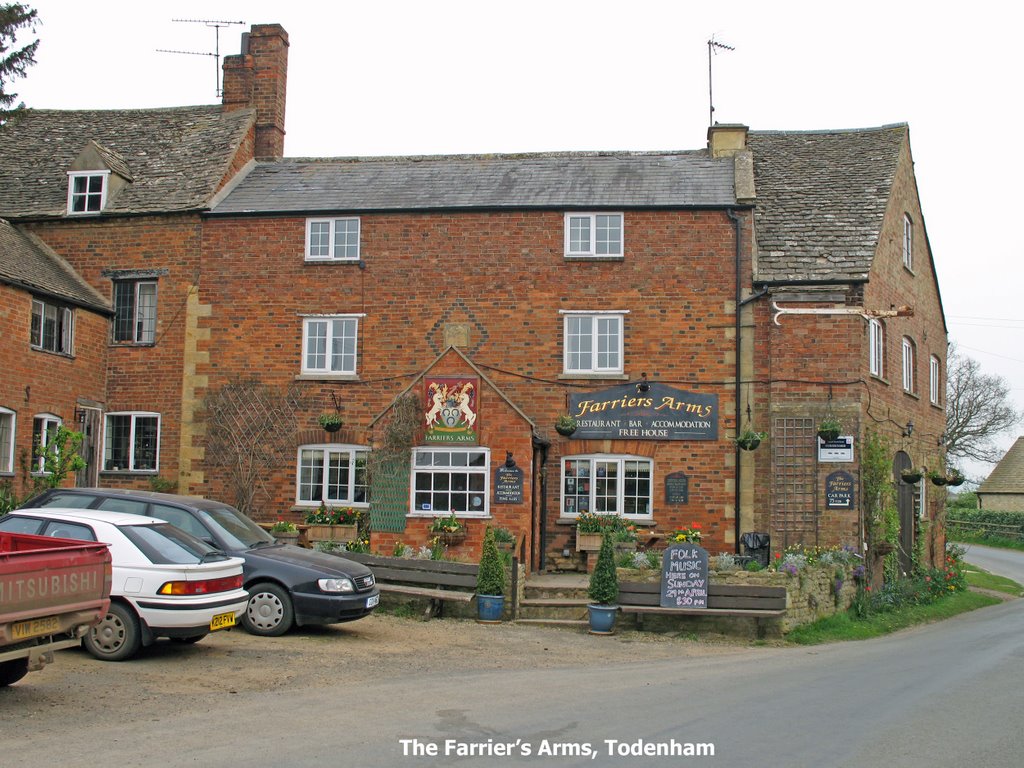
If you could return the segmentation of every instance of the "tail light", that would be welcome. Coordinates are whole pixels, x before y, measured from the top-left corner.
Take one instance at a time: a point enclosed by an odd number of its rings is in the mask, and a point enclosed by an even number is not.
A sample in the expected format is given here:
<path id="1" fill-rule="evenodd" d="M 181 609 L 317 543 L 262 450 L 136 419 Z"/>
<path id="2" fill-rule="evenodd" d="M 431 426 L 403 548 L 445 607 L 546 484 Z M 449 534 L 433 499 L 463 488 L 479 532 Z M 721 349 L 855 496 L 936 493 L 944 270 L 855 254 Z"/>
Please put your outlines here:
<path id="1" fill-rule="evenodd" d="M 201 595 L 235 590 L 241 588 L 243 583 L 242 574 L 230 577 L 193 581 L 172 581 L 164 583 L 158 590 L 158 594 L 165 595 Z"/>

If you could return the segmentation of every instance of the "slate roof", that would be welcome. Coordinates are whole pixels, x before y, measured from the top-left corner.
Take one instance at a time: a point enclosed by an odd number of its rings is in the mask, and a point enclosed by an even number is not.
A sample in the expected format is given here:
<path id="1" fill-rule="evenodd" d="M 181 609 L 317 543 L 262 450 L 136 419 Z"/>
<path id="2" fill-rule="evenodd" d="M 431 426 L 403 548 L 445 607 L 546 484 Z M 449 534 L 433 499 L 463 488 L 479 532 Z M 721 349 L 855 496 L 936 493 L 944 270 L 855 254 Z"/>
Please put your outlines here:
<path id="1" fill-rule="evenodd" d="M 753 151 L 757 203 L 755 214 L 758 255 L 757 281 L 816 280 L 866 280 L 875 251 L 902 147 L 907 135 L 907 125 L 900 124 L 867 129 L 799 132 L 753 131 L 748 134 L 748 145 Z"/>
<path id="2" fill-rule="evenodd" d="M 105 207 L 104 214 L 157 213 L 205 208 L 227 172 L 238 147 L 255 119 L 254 110 L 243 109 L 225 113 L 219 105 L 159 109 L 66 111 L 25 109 L 0 128 L 0 215 L 10 219 L 22 217 L 65 216 L 67 204 L 68 169 L 90 141 L 94 141 L 119 173 L 127 170 L 132 181 Z"/>
<path id="3" fill-rule="evenodd" d="M 620 153 L 559 153 L 502 155 L 308 159 L 290 158 L 259 162 L 213 209 L 214 214 L 289 212 L 334 212 L 459 209 L 631 207 L 715 207 L 735 205 L 733 160 L 711 160 L 705 151 L 688 152 Z"/>
<path id="4" fill-rule="evenodd" d="M 0 219 L 0 281 L 29 291 L 63 299 L 73 304 L 97 311 L 110 312 L 110 302 L 89 285 L 59 256 L 33 235 L 24 232 L 3 219 Z"/>
<path id="5" fill-rule="evenodd" d="M 978 494 L 993 493 L 1024 494 L 1024 437 L 1019 437 L 999 462 L 978 489 Z"/>

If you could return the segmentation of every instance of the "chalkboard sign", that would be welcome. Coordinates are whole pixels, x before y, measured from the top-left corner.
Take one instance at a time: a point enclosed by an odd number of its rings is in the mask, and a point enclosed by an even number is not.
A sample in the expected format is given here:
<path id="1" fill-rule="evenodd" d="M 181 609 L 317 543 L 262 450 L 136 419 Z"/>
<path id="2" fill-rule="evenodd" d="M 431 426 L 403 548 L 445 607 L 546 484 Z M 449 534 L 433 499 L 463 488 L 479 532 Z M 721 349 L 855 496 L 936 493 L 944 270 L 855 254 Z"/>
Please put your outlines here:
<path id="1" fill-rule="evenodd" d="M 706 550 L 694 544 L 684 543 L 669 546 L 664 550 L 660 602 L 661 607 L 676 608 L 707 608 L 708 588 L 708 554 Z"/>
<path id="2" fill-rule="evenodd" d="M 499 504 L 518 504 L 523 502 L 523 471 L 518 467 L 501 466 L 496 469 L 494 488 L 494 503 Z"/>
<path id="3" fill-rule="evenodd" d="M 830 509 L 853 509 L 854 479 L 851 474 L 843 471 L 837 471 L 827 475 L 825 483 L 826 507 Z"/>
<path id="4" fill-rule="evenodd" d="M 665 504 L 688 504 L 688 477 L 682 470 L 665 475 Z"/>

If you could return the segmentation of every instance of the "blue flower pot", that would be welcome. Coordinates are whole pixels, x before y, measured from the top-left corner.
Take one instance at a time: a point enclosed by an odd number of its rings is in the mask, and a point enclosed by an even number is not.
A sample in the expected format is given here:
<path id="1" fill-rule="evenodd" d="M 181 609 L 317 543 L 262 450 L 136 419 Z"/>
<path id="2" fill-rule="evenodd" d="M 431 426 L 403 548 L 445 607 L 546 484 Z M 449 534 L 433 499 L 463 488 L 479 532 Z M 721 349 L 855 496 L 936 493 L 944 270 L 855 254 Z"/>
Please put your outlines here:
<path id="1" fill-rule="evenodd" d="M 482 623 L 499 623 L 501 620 L 505 599 L 503 595 L 477 595 L 478 615 L 478 621 Z"/>
<path id="2" fill-rule="evenodd" d="M 595 634 L 612 634 L 615 620 L 618 609 L 618 605 L 610 605 L 588 604 L 588 608 L 590 628 L 590 633 Z"/>

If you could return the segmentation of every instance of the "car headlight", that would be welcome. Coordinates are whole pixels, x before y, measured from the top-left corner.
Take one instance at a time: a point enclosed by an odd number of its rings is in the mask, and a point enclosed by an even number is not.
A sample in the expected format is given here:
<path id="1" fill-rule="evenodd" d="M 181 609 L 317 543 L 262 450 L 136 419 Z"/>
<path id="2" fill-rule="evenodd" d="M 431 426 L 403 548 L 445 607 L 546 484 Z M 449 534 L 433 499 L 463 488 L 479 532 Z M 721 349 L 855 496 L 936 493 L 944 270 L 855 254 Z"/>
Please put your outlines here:
<path id="1" fill-rule="evenodd" d="M 319 587 L 323 592 L 338 593 L 347 593 L 356 592 L 353 583 L 349 578 L 324 578 L 317 581 Z"/>

